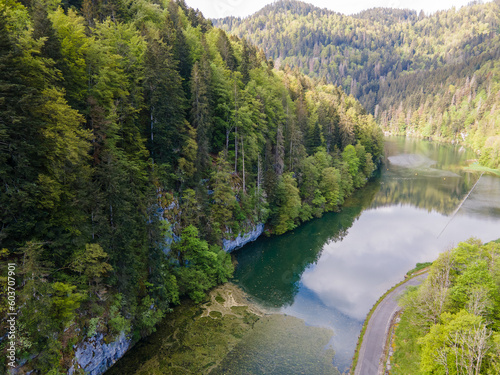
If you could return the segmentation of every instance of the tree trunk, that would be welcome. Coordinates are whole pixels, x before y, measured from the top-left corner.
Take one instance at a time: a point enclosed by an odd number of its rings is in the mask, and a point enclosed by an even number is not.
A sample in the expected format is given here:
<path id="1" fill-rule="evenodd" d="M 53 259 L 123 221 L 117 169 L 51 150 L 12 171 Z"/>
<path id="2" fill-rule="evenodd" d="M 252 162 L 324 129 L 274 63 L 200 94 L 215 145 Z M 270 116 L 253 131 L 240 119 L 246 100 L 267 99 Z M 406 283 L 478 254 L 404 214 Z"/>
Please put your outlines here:
<path id="1" fill-rule="evenodd" d="M 236 83 L 235 81 L 234 88 L 234 98 L 235 110 L 234 114 L 235 126 L 235 173 L 237 173 L 237 168 L 238 150 L 238 144 L 237 129 L 238 131 L 237 124 L 237 90 Z"/>
<path id="2" fill-rule="evenodd" d="M 153 131 L 154 127 L 153 112 L 154 108 L 152 106 L 151 110 L 150 123 L 150 128 L 151 146 L 151 159 L 154 166 L 154 135 Z"/>
<path id="3" fill-rule="evenodd" d="M 257 194 L 260 195 L 261 176 L 261 167 L 260 154 L 258 154 L 258 165 L 257 182 Z"/>
<path id="4" fill-rule="evenodd" d="M 238 153 L 238 138 L 237 133 L 238 129 L 239 128 L 235 127 L 235 173 L 237 173 L 237 169 Z"/>
<path id="5" fill-rule="evenodd" d="M 245 167 L 244 150 L 244 143 L 243 134 L 241 137 L 242 156 L 242 164 L 243 182 L 243 191 L 244 195 L 246 193 L 245 180 Z"/>

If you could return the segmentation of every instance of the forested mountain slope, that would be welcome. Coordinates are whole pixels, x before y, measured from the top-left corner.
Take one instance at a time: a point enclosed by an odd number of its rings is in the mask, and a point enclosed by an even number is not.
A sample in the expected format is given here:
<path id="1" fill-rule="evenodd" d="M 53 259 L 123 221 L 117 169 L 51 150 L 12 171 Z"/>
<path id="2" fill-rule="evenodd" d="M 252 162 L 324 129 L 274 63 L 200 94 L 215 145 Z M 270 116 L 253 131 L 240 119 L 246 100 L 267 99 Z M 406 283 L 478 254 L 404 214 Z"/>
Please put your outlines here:
<path id="1" fill-rule="evenodd" d="M 2 262 L 15 264 L 16 295 L 14 309 L 17 314 L 16 348 L 17 361 L 26 360 L 25 369 L 55 374 L 70 367 L 75 342 L 105 332 L 108 342 L 122 331 L 136 338 L 149 334 L 157 323 L 184 294 L 199 302 L 207 289 L 227 280 L 232 272 L 231 258 L 219 248 L 223 240 L 263 222 L 270 233 L 281 234 L 326 211 L 338 210 L 344 199 L 367 181 L 382 153 L 382 136 L 372 116 L 367 114 L 358 101 L 333 85 L 321 84 L 292 70 L 275 71 L 261 50 L 236 37 L 230 37 L 180 1 L 151 2 L 142 0 L 80 1 L 0 0 L 0 243 Z M 2 266 L 2 293 L 6 295 L 7 267 Z M 2 315 L 5 320 L 7 304 L 2 304 Z M 177 241 L 167 245 L 174 235 Z"/>
<path id="2" fill-rule="evenodd" d="M 216 25 L 236 35 L 243 36 L 263 48 L 267 56 L 275 61 L 275 65 L 297 67 L 304 73 L 341 86 L 349 93 L 357 97 L 369 112 L 373 113 L 384 129 L 394 133 L 425 136 L 439 139 L 462 141 L 481 153 L 481 163 L 497 169 L 500 165 L 500 102 L 499 91 L 500 69 L 497 62 L 500 56 L 500 4 L 498 0 L 484 4 L 472 4 L 463 8 L 437 12 L 429 16 L 412 11 L 381 8 L 372 9 L 353 16 L 347 16 L 299 2 L 286 0 L 279 1 L 244 19 L 231 17 L 213 21 Z"/>

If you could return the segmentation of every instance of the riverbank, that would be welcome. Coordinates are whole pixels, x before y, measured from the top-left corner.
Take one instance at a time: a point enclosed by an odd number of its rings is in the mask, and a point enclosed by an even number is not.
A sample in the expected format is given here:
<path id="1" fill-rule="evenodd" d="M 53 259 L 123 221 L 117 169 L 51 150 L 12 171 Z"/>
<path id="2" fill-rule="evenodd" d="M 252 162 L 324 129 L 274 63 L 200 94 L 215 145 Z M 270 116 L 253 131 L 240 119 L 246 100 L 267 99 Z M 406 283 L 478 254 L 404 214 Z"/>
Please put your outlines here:
<path id="1" fill-rule="evenodd" d="M 393 319 L 397 310 L 397 304 L 388 304 L 382 308 L 379 308 L 389 300 L 396 302 L 395 298 L 404 292 L 409 285 L 418 285 L 424 277 L 421 276 L 427 273 L 428 268 L 420 269 L 417 270 L 404 280 L 394 286 L 381 296 L 369 312 L 361 330 L 349 373 L 353 375 L 367 373 L 366 370 L 371 373 L 375 373 L 379 370 L 379 365 L 386 356 L 387 350 L 387 339 Z M 377 320 L 377 325 L 380 330 L 375 331 L 373 320 Z M 420 278 L 415 282 L 416 277 Z M 380 324 L 380 322 L 385 322 L 385 324 Z M 384 345 L 380 345 L 383 341 Z M 382 326 L 383 332 L 381 330 Z"/>
<path id="2" fill-rule="evenodd" d="M 487 167 L 481 165 L 476 162 L 475 162 L 465 167 L 464 166 L 464 171 L 474 171 L 486 173 L 491 174 L 496 176 L 500 176 L 500 170 Z"/>
<path id="3" fill-rule="evenodd" d="M 262 238 L 234 254 L 238 262 L 234 280 L 253 300 L 300 318 L 309 324 L 327 326 L 336 332 L 332 342 L 336 351 L 334 361 L 344 372 L 349 369 L 363 320 L 375 301 L 390 287 L 399 281 L 398 275 L 404 274 L 415 263 L 424 259 L 431 259 L 451 241 L 473 234 L 483 238 L 499 227 L 491 210 L 477 212 L 469 218 L 467 207 L 448 227 L 438 240 L 436 230 L 441 229 L 449 219 L 442 203 L 454 197 L 453 206 L 468 192 L 474 179 L 443 179 L 441 174 L 419 175 L 411 165 L 404 168 L 393 168 L 382 171 L 381 176 L 347 200 L 341 213 L 326 214 L 320 219 L 312 220 L 287 234 Z M 461 152 L 457 148 L 437 146 L 429 142 L 394 139 L 389 142 L 387 156 L 413 154 L 421 154 L 440 163 L 445 171 L 472 157 L 469 152 Z M 241 339 L 226 355 L 224 364 L 230 365 L 230 358 L 237 358 L 233 365 L 261 366 L 260 355 L 258 364 L 251 362 L 250 354 L 246 354 L 245 339 Z M 259 346 L 275 326 L 279 332 L 281 325 L 254 324 L 267 329 L 253 330 L 251 350 Z M 500 191 L 500 185 L 481 193 L 490 208 L 498 200 L 491 192 Z M 141 361 L 141 357 L 136 355 L 134 365 Z M 293 321 L 282 317 L 280 323 Z M 157 349 L 144 350 L 149 355 Z M 265 335 L 259 342 L 258 333 Z M 406 229 L 421 228 L 416 232 Z M 482 216 L 492 219 L 486 222 Z M 418 202 L 426 202 L 422 207 Z M 388 186 L 392 188 L 380 190 Z"/>
<path id="4" fill-rule="evenodd" d="M 199 304 L 186 300 L 180 305 L 159 324 L 156 332 L 140 341 L 134 346 L 134 350 L 129 352 L 112 367 L 105 374 L 127 375 L 141 372 L 153 375 L 174 372 L 187 374 L 194 373 L 209 373 L 241 339 L 264 314 L 264 312 L 248 302 L 246 295 L 232 283 L 226 283 L 212 289 L 203 303 Z"/>

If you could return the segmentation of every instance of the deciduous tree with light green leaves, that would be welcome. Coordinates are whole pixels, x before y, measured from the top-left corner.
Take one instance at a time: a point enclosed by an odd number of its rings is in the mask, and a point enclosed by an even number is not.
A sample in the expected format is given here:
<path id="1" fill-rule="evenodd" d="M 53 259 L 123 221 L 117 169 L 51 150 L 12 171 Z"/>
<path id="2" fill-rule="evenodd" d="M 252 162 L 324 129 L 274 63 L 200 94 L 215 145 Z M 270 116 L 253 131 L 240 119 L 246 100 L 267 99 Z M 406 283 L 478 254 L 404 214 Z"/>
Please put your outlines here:
<path id="1" fill-rule="evenodd" d="M 396 329 L 396 352 L 393 363 L 396 373 L 406 373 L 418 367 L 423 374 L 495 374 L 498 369 L 500 354 L 498 350 L 499 320 L 498 312 L 500 276 L 497 269 L 500 256 L 500 247 L 498 243 L 481 244 L 478 240 L 472 239 L 461 243 L 455 248 L 445 252 L 432 264 L 427 279 L 417 290 L 413 290 L 402 300 L 405 307 L 402 321 L 412 325 L 412 329 L 404 328 L 413 333 L 406 336 L 404 343 L 399 343 L 398 336 L 404 334 Z M 398 345 L 417 347 L 417 352 L 413 362 L 403 361 L 404 353 L 398 353 Z"/>

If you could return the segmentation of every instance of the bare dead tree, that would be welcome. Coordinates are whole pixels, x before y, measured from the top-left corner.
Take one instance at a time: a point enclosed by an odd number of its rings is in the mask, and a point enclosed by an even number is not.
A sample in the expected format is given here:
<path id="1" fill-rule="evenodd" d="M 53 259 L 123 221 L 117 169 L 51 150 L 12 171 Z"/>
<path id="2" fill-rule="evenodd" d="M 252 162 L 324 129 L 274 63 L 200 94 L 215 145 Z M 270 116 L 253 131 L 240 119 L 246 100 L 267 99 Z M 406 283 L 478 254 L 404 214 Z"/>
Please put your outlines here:
<path id="1" fill-rule="evenodd" d="M 444 367 L 446 375 L 449 375 L 448 360 L 448 354 L 446 348 L 441 348 L 437 350 L 434 358 L 436 362 L 440 364 Z"/>
<path id="2" fill-rule="evenodd" d="M 477 287 L 472 290 L 470 295 L 469 300 L 466 306 L 466 310 L 470 313 L 479 316 L 485 316 L 486 311 L 490 301 L 487 292 L 481 288 Z"/>
<path id="3" fill-rule="evenodd" d="M 449 344 L 455 354 L 455 364 L 457 374 L 476 375 L 480 374 L 482 362 L 491 346 L 489 342 L 489 339 L 492 334 L 492 332 L 483 322 L 478 325 L 474 325 L 471 329 L 465 330 L 459 330 L 454 333 L 453 339 L 449 339 Z"/>

